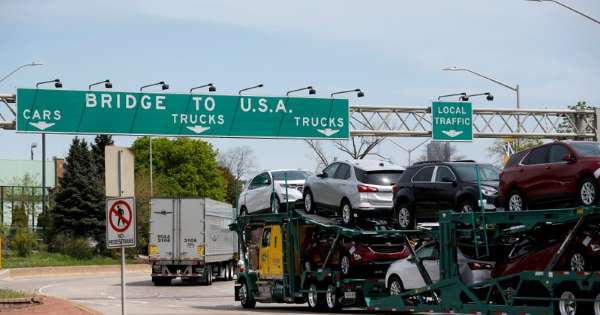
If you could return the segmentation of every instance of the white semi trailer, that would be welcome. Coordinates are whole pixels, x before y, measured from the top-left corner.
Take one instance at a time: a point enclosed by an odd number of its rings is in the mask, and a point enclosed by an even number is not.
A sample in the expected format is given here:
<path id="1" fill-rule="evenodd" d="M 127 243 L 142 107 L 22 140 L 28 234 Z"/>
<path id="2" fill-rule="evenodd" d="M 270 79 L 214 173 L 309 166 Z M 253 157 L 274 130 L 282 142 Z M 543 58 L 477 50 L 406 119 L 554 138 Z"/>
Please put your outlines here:
<path id="1" fill-rule="evenodd" d="M 237 236 L 228 227 L 235 217 L 232 205 L 207 198 L 153 198 L 151 202 L 150 225 L 149 260 L 152 267 L 152 280 L 155 285 L 169 285 L 174 278 L 179 277 L 184 281 L 212 284 L 213 279 L 231 280 L 239 258 Z"/>

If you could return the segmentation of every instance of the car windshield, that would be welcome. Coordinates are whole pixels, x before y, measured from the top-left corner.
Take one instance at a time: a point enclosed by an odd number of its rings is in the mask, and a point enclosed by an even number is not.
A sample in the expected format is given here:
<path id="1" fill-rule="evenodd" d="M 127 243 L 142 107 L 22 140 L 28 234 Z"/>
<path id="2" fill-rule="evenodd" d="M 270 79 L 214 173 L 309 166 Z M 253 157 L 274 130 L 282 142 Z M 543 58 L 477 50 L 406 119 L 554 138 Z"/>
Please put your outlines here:
<path id="1" fill-rule="evenodd" d="M 287 172 L 287 180 L 305 180 L 309 175 L 310 177 L 310 173 L 306 171 L 300 171 L 292 170 L 290 171 L 276 171 L 272 172 L 272 176 L 274 180 L 278 181 L 282 181 L 285 180 L 285 175 Z"/>
<path id="2" fill-rule="evenodd" d="M 390 186 L 398 182 L 403 172 L 402 170 L 396 170 L 374 171 L 366 171 L 355 167 L 355 172 L 357 180 L 362 183 L 369 184 L 386 186 Z"/>
<path id="3" fill-rule="evenodd" d="M 575 143 L 570 143 L 570 144 L 576 151 L 579 155 L 586 156 L 600 156 L 600 143 L 592 142 L 573 142 Z"/>
<path id="4" fill-rule="evenodd" d="M 477 177 L 476 173 L 475 164 L 454 164 L 453 167 L 463 181 L 477 181 Z M 485 181 L 499 181 L 499 169 L 489 164 L 479 164 L 480 173 L 480 180 Z"/>

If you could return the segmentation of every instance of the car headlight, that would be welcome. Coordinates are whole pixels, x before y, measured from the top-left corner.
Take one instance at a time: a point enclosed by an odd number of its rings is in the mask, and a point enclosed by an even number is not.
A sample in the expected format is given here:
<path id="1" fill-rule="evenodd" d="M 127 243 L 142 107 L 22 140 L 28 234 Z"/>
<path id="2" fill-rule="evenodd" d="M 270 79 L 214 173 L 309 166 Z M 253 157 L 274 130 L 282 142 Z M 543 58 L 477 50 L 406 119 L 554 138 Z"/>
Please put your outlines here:
<path id="1" fill-rule="evenodd" d="M 495 196 L 497 193 L 498 192 L 496 188 L 489 186 L 481 186 L 481 191 L 483 195 L 488 196 Z"/>

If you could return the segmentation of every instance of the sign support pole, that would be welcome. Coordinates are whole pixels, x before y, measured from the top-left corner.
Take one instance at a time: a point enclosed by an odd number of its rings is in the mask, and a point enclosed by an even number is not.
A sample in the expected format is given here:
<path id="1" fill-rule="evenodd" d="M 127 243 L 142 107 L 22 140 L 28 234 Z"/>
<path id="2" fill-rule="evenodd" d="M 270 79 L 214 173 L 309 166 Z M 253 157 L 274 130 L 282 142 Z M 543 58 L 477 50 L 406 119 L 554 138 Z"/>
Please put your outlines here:
<path id="1" fill-rule="evenodd" d="M 121 244 L 121 266 L 120 270 L 121 272 L 121 303 L 122 315 L 126 315 L 126 306 L 125 285 L 126 287 L 125 280 L 126 282 L 125 273 L 125 247 Z M 117 163 L 118 167 L 118 183 L 119 197 L 122 197 L 123 193 L 122 178 L 122 152 L 120 149 L 118 152 L 118 159 Z M 133 220 L 133 217 L 129 219 Z"/>

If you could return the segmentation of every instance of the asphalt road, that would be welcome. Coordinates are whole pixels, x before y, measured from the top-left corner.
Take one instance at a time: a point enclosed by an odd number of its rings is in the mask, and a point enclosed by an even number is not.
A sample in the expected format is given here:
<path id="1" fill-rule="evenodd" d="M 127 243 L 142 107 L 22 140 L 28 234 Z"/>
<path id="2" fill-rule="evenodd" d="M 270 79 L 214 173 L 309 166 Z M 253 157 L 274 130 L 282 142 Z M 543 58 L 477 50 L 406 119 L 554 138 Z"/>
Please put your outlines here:
<path id="1" fill-rule="evenodd" d="M 154 287 L 149 275 L 140 273 L 129 273 L 127 280 L 127 313 L 131 315 L 136 314 L 239 314 L 312 314 L 305 305 L 267 304 L 257 304 L 256 310 L 244 310 L 239 303 L 233 300 L 234 281 L 215 281 L 212 286 L 182 284 L 179 280 L 174 281 L 172 286 L 166 287 Z M 120 278 L 118 273 L 84 276 L 55 276 L 49 275 L 43 278 L 21 278 L 0 280 L 0 287 L 31 292 L 38 291 L 44 294 L 68 299 L 74 302 L 107 315 L 121 314 L 120 293 Z M 346 311 L 345 314 L 356 314 L 356 311 Z M 358 311 L 358 314 L 367 314 L 367 312 Z"/>

